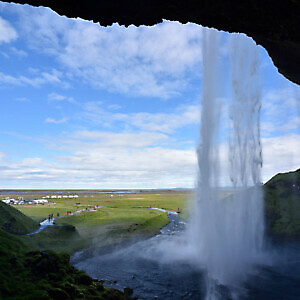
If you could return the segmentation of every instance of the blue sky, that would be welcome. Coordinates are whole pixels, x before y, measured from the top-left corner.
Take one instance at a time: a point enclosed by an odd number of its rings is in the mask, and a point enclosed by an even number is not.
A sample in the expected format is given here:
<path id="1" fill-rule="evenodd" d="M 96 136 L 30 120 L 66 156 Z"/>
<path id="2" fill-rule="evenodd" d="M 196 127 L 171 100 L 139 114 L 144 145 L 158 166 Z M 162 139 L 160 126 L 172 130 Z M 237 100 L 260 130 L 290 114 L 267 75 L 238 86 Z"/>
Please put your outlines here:
<path id="1" fill-rule="evenodd" d="M 116 24 L 105 28 L 91 22 L 61 17 L 47 8 L 35 8 L 0 2 L 0 100 L 2 105 L 0 123 L 0 188 L 133 188 L 194 187 L 197 162 L 195 152 L 198 139 L 201 104 L 202 63 L 202 28 L 194 24 L 182 24 L 166 21 L 154 27 L 124 27 Z M 262 111 L 261 120 L 264 166 L 262 171 L 263 181 L 267 180 L 276 173 L 300 168 L 299 149 L 299 88 L 289 82 L 277 72 L 265 50 L 259 46 L 262 85 Z M 224 69 L 228 68 L 228 33 L 220 33 L 222 40 L 220 48 Z M 226 99 L 230 96 L 225 86 L 222 95 Z M 225 150 L 221 159 L 227 159 Z"/>

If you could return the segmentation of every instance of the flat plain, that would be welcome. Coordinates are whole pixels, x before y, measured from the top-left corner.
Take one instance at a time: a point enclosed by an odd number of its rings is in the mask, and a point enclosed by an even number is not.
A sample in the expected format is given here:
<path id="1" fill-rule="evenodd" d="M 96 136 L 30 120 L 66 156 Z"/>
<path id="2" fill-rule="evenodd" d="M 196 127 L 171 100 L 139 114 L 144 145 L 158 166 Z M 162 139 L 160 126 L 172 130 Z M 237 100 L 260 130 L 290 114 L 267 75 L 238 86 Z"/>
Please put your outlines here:
<path id="1" fill-rule="evenodd" d="M 192 197 L 192 191 L 161 191 L 157 192 L 119 193 L 104 194 L 82 193 L 78 194 L 78 198 L 70 198 L 48 199 L 50 203 L 33 205 L 13 205 L 24 214 L 36 221 L 40 222 L 48 218 L 49 214 L 54 216 L 56 225 L 65 225 L 59 226 L 49 227 L 45 230 L 37 234 L 22 237 L 24 241 L 32 247 L 40 250 L 49 249 L 59 252 L 66 252 L 70 254 L 88 247 L 105 247 L 129 241 L 133 239 L 143 239 L 158 233 L 161 228 L 169 222 L 168 217 L 166 212 L 150 209 L 151 208 L 160 208 L 169 211 L 180 211 L 182 217 L 187 216 L 187 200 Z M 26 193 L 26 199 L 40 198 L 44 195 Z M 10 194 L 10 198 L 18 196 Z"/>

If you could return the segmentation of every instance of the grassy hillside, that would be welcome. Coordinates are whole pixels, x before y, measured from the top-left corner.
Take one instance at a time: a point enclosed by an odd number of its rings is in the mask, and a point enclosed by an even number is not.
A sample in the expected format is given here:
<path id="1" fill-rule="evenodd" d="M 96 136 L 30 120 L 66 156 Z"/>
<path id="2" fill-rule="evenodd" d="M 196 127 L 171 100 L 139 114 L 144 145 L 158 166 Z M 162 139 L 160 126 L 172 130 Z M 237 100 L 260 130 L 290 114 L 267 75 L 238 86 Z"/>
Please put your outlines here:
<path id="1" fill-rule="evenodd" d="M 290 238 L 300 238 L 300 168 L 296 171 L 287 173 L 278 174 L 264 185 L 265 199 L 265 209 L 267 233 L 272 236 Z"/>
<path id="2" fill-rule="evenodd" d="M 127 294 L 116 290 L 109 289 L 103 286 L 102 282 L 91 278 L 84 272 L 76 269 L 69 263 L 70 255 L 62 253 L 58 254 L 48 250 L 40 251 L 35 249 L 43 248 L 47 249 L 48 246 L 53 245 L 58 247 L 62 244 L 71 240 L 75 242 L 80 237 L 75 227 L 70 225 L 52 228 L 33 236 L 26 236 L 25 234 L 36 229 L 39 224 L 14 208 L 1 202 L 0 203 L 0 299 L 37 299 L 41 300 L 46 299 L 129 299 L 130 289 L 126 290 Z"/>
<path id="3" fill-rule="evenodd" d="M 21 212 L 13 207 L 8 205 L 1 201 L 0 202 L 0 228 L 7 232 L 15 234 L 25 234 L 33 231 L 38 228 L 39 225 L 38 222 L 32 220 L 32 219 L 25 215 Z"/>
<path id="4" fill-rule="evenodd" d="M 19 239 L 25 244 L 32 249 L 41 251 L 48 250 L 52 250 L 58 253 L 66 253 L 71 254 L 77 251 L 79 251 L 88 246 L 87 242 L 82 238 L 75 227 L 71 225 L 67 224 L 63 224 L 63 226 L 51 226 L 40 232 L 36 234 L 29 236 L 19 236 Z"/>
<path id="5" fill-rule="evenodd" d="M 20 241 L 18 236 L 15 236 L 0 229 L 0 299 L 37 299 L 41 300 L 52 299 L 129 299 L 129 296 L 119 291 L 105 288 L 102 283 L 89 277 L 85 272 L 77 270 L 73 266 L 69 264 L 69 255 L 65 254 L 57 254 L 52 251 L 33 251 Z"/>

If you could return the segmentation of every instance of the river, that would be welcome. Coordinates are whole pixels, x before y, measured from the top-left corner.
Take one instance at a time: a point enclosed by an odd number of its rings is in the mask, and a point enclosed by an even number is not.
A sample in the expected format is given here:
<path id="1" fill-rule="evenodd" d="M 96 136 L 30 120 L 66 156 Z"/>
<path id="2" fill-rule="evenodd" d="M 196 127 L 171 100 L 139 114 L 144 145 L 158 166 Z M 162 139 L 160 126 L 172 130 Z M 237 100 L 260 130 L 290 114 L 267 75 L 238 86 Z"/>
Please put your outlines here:
<path id="1" fill-rule="evenodd" d="M 93 254 L 89 251 L 78 253 L 72 257 L 72 263 L 78 268 L 86 271 L 91 277 L 104 280 L 106 286 L 122 290 L 126 287 L 132 288 L 137 299 L 204 299 L 206 294 L 205 271 L 188 259 L 183 259 L 189 254 L 185 253 L 177 253 L 177 260 L 172 259 L 178 250 L 174 241 L 183 239 L 183 231 L 186 225 L 176 214 L 169 214 L 170 223 L 161 230 L 160 234 L 144 241 L 139 241 L 123 247 L 114 249 L 108 253 L 99 253 L 95 250 Z M 246 282 L 239 289 L 238 299 L 264 300 L 269 299 L 276 299 L 293 300 L 300 299 L 300 244 L 289 244 L 276 246 L 272 253 L 273 261 L 257 267 L 248 277 Z M 218 286 L 219 299 L 232 299 L 228 288 L 224 286 Z"/>

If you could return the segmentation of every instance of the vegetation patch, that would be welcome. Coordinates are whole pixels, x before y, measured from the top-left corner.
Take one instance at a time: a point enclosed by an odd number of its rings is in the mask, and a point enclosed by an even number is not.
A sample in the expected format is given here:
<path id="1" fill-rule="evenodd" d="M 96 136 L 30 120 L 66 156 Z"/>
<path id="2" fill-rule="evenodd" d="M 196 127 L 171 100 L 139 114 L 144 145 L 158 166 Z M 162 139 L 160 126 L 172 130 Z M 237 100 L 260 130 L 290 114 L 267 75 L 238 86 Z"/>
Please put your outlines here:
<path id="1" fill-rule="evenodd" d="M 0 228 L 5 231 L 10 233 L 17 234 L 26 234 L 33 231 L 38 228 L 39 225 L 38 222 L 34 221 L 30 218 L 18 210 L 8 205 L 1 201 L 0 202 Z"/>
<path id="2" fill-rule="evenodd" d="M 42 299 L 130 299 L 129 295 L 120 291 L 107 288 L 103 286 L 103 282 L 91 278 L 84 272 L 78 270 L 69 264 L 70 256 L 64 252 L 59 254 L 50 250 L 33 250 L 39 248 L 50 248 L 51 243 L 56 249 L 60 242 L 65 244 L 71 241 L 74 242 L 81 239 L 75 227 L 70 225 L 50 227 L 44 231 L 32 236 L 20 235 L 23 233 L 36 229 L 37 222 L 32 221 L 14 208 L 1 203 L 0 209 L 1 217 L 1 225 L 6 224 L 13 216 L 14 220 L 8 230 L 0 229 L 0 299 Z"/>
<path id="3" fill-rule="evenodd" d="M 20 240 L 32 249 L 39 250 L 53 250 L 59 253 L 65 252 L 69 254 L 82 250 L 86 246 L 85 242 L 79 234 L 75 226 L 64 224 L 60 226 L 50 226 L 44 230 L 36 234 L 28 236 L 20 236 Z"/>
<path id="4" fill-rule="evenodd" d="M 273 237 L 285 239 L 299 239 L 300 237 L 300 168 L 297 171 L 293 172 L 278 174 L 264 185 L 265 201 L 265 215 L 267 234 Z"/>
<path id="5" fill-rule="evenodd" d="M 0 229 L 0 299 L 82 299 L 129 299 L 129 296 L 122 292 L 104 287 L 102 282 L 91 278 L 84 272 L 78 270 L 69 264 L 70 255 L 64 254 L 58 254 L 52 251 L 32 251 L 15 236 Z"/>

